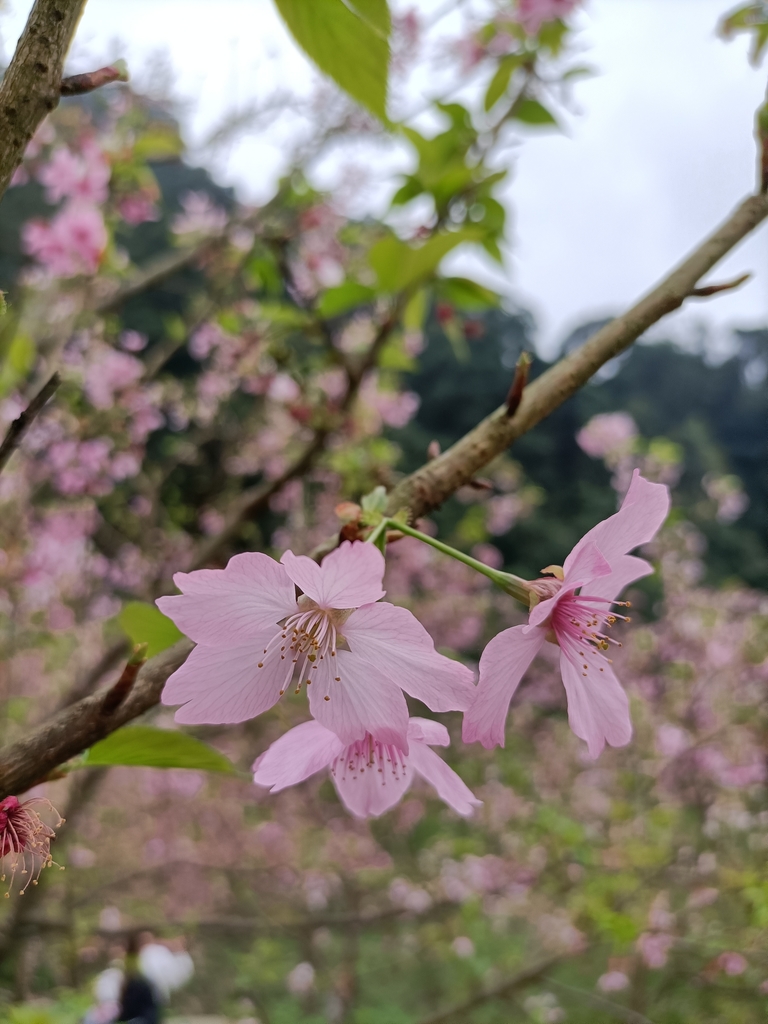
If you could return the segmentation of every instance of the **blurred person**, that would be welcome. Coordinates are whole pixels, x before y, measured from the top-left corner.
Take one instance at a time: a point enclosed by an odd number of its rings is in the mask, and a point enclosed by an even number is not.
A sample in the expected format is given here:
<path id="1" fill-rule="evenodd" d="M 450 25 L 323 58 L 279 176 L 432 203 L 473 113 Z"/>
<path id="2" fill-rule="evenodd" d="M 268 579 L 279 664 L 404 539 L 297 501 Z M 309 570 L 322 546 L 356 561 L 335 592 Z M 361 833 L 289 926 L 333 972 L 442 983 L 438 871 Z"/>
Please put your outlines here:
<path id="1" fill-rule="evenodd" d="M 129 1021 L 133 1024 L 158 1024 L 164 1004 L 168 1002 L 172 993 L 189 981 L 195 971 L 191 956 L 185 951 L 183 938 L 172 940 L 165 944 L 157 940 L 150 931 L 128 937 L 124 962 L 115 961 L 97 977 L 94 987 L 96 1004 L 86 1015 L 83 1024 L 111 1024 Z"/>

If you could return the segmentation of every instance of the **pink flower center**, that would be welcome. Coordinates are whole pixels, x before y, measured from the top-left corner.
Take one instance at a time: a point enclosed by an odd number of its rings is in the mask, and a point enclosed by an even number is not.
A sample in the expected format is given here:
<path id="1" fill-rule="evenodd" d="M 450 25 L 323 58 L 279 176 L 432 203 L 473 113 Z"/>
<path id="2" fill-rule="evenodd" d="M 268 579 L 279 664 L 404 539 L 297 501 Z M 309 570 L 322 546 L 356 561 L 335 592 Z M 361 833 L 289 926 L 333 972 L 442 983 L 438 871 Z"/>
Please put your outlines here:
<path id="1" fill-rule="evenodd" d="M 298 677 L 295 693 L 299 694 L 302 681 L 308 686 L 312 683 L 312 676 L 326 658 L 336 658 L 338 643 L 346 644 L 340 629 L 353 610 L 324 609 L 305 595 L 298 598 L 298 611 L 287 617 L 280 632 L 276 634 L 263 650 L 265 656 L 275 655 L 278 647 L 280 660 L 287 663 L 284 682 L 279 692 L 282 697 L 288 683 L 296 670 Z M 259 661 L 257 668 L 264 668 L 264 661 Z M 336 674 L 335 681 L 340 682 L 342 677 Z M 326 694 L 325 700 L 330 700 L 330 696 Z M 336 671 L 341 672 L 337 664 Z"/>
<path id="2" fill-rule="evenodd" d="M 334 777 L 338 776 L 345 782 L 348 776 L 354 781 L 368 772 L 381 774 L 381 785 L 386 785 L 386 778 L 389 773 L 397 780 L 405 777 L 407 766 L 405 755 L 394 745 L 384 745 L 374 739 L 369 733 L 364 738 L 349 745 L 331 764 L 331 772 Z"/>
<path id="3" fill-rule="evenodd" d="M 621 648 L 621 644 L 603 630 L 611 628 L 618 619 L 629 622 L 629 617 L 610 610 L 614 604 L 629 608 L 629 602 L 612 602 L 603 598 L 571 593 L 563 596 L 557 603 L 551 617 L 550 624 L 555 639 L 572 662 L 581 664 L 583 677 L 587 677 L 590 658 L 597 661 L 600 673 L 604 671 L 604 666 L 598 663 L 612 661 L 604 655 L 611 644 Z"/>
<path id="4" fill-rule="evenodd" d="M 5 894 L 7 898 L 18 870 L 22 876 L 29 876 L 21 890 L 22 895 L 30 884 L 37 885 L 41 870 L 53 864 L 50 849 L 51 840 L 56 837 L 54 829 L 44 823 L 31 805 L 42 804 L 55 814 L 58 814 L 47 799 L 33 798 L 21 804 L 16 797 L 9 797 L 0 802 L 0 859 L 9 858 L 11 877 L 9 889 Z M 6 881 L 6 873 L 1 873 L 0 881 Z M 65 820 L 58 816 L 57 827 Z"/>

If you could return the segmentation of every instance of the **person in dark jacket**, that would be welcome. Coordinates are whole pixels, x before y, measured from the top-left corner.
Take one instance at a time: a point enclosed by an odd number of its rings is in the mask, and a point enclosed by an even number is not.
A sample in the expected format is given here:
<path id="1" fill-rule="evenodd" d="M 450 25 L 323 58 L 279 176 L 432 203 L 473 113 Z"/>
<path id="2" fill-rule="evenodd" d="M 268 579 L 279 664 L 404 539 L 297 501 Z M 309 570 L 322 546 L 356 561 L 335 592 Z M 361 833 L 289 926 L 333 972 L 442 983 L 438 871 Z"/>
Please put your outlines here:
<path id="1" fill-rule="evenodd" d="M 127 942 L 124 976 L 120 997 L 120 1010 L 116 1021 L 132 1024 L 160 1024 L 160 1000 L 152 985 L 140 971 L 139 963 L 140 941 L 138 935 L 132 935 Z"/>

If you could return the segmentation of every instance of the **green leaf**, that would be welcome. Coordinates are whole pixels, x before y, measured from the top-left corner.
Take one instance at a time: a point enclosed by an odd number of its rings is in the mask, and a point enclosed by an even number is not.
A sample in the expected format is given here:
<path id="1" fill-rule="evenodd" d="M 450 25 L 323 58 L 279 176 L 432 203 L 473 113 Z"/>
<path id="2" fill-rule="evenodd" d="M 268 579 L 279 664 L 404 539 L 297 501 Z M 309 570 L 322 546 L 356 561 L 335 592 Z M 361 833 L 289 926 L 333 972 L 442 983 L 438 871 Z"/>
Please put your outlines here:
<path id="1" fill-rule="evenodd" d="M 519 100 L 514 106 L 511 112 L 510 116 L 517 120 L 527 124 L 539 126 L 545 125 L 559 127 L 558 123 L 552 114 L 539 101 L 530 97 L 526 97 Z"/>
<path id="2" fill-rule="evenodd" d="M 183 635 L 172 621 L 164 615 L 153 605 L 140 602 L 129 602 L 123 608 L 118 617 L 119 623 L 134 644 L 148 643 L 147 657 L 152 657 L 176 643 Z"/>
<path id="3" fill-rule="evenodd" d="M 376 293 L 374 289 L 354 281 L 346 281 L 341 285 L 327 290 L 322 296 L 317 306 L 317 310 L 322 318 L 331 318 L 346 312 L 351 309 L 374 300 Z"/>
<path id="4" fill-rule="evenodd" d="M 86 751 L 83 765 L 89 767 L 113 765 L 136 766 L 163 768 L 182 768 L 230 774 L 236 774 L 236 768 L 226 757 L 211 747 L 186 733 L 160 729 L 149 726 L 133 725 L 118 730 Z"/>
<path id="5" fill-rule="evenodd" d="M 524 59 L 522 55 L 512 54 L 501 59 L 497 69 L 491 80 L 486 93 L 484 104 L 486 112 L 491 109 L 507 90 L 513 72 L 522 64 Z"/>
<path id="6" fill-rule="evenodd" d="M 477 311 L 497 307 L 499 303 L 499 296 L 493 291 L 469 279 L 461 277 L 450 277 L 439 280 L 436 290 L 439 296 L 457 308 L 469 311 Z"/>
<path id="7" fill-rule="evenodd" d="M 267 301 L 258 303 L 260 316 L 274 324 L 290 327 L 300 327 L 309 325 L 312 321 L 311 317 L 306 311 L 287 303 Z"/>
<path id="8" fill-rule="evenodd" d="M 274 0 L 279 12 L 295 40 L 314 63 L 344 90 L 382 120 L 387 121 L 386 109 L 389 55 L 388 37 L 390 25 L 389 10 L 386 0 L 298 0 Z"/>
<path id="9" fill-rule="evenodd" d="M 425 289 L 419 289 L 410 299 L 404 308 L 402 319 L 403 327 L 408 331 L 418 331 L 422 330 L 428 309 L 428 296 Z"/>
<path id="10" fill-rule="evenodd" d="M 369 254 L 369 262 L 376 273 L 380 287 L 386 292 L 397 292 L 431 276 L 445 256 L 462 242 L 479 241 L 483 232 L 474 228 L 465 228 L 454 232 L 445 232 L 436 235 L 419 247 L 414 247 L 392 235 L 381 240 L 372 247 Z"/>
<path id="11" fill-rule="evenodd" d="M 360 504 L 362 508 L 365 512 L 370 512 L 385 513 L 387 502 L 387 492 L 384 486 L 378 485 L 374 490 L 362 497 Z"/>

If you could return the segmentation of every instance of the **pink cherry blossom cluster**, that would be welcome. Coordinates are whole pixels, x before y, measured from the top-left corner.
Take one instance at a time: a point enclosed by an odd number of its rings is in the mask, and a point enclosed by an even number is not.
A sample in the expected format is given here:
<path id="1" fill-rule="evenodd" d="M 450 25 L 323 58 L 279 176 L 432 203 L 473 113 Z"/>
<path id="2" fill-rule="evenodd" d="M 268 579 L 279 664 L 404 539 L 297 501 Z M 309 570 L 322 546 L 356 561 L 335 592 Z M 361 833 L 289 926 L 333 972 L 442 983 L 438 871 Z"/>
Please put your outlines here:
<path id="1" fill-rule="evenodd" d="M 463 741 L 503 746 L 508 707 L 521 678 L 546 641 L 558 644 L 572 730 L 587 743 L 591 758 L 597 757 L 606 743 L 622 747 L 632 738 L 628 700 L 606 656 L 614 640 L 609 630 L 623 616 L 613 609 L 626 586 L 653 571 L 649 563 L 628 553 L 653 539 L 669 512 L 668 488 L 646 481 L 636 472 L 620 511 L 590 531 L 571 552 L 560 572 L 530 584 L 532 608 L 528 624 L 503 631 L 488 644 L 482 657 L 478 687 L 469 668 L 438 653 L 429 634 L 409 610 L 381 601 L 385 559 L 373 544 L 345 541 L 320 564 L 286 550 L 279 563 L 261 553 L 235 555 L 224 570 L 203 570 L 173 577 L 182 595 L 159 598 L 158 605 L 198 646 L 167 682 L 163 695 L 164 704 L 181 704 L 175 719 L 182 724 L 233 723 L 253 718 L 274 706 L 288 689 L 306 690 L 314 721 L 292 729 L 271 746 L 254 764 L 255 782 L 277 792 L 329 767 L 342 802 L 357 816 L 378 815 L 393 806 L 407 790 L 414 774 L 423 775 L 458 814 L 469 815 L 477 802 L 461 780 L 429 748 L 450 741 L 444 727 L 409 716 L 405 693 L 437 712 L 464 711 Z"/>

